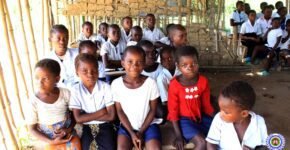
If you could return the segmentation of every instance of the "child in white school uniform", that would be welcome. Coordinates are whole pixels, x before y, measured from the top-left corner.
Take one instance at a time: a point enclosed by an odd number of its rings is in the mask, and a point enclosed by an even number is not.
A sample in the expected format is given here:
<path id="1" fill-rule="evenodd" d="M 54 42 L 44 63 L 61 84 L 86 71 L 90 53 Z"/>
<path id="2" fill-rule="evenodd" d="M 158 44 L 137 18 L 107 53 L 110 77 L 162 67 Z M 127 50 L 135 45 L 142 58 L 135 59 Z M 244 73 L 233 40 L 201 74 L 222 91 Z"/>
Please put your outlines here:
<path id="1" fill-rule="evenodd" d="M 80 140 L 74 131 L 75 122 L 72 115 L 69 111 L 68 106 L 70 98 L 70 91 L 64 88 L 56 87 L 56 84 L 60 78 L 60 72 L 61 68 L 57 61 L 50 59 L 42 59 L 36 64 L 35 69 L 35 78 L 36 90 L 30 100 L 30 106 L 31 106 L 28 110 L 27 120 L 29 127 L 29 131 L 39 140 L 45 142 L 44 148 L 47 150 L 60 149 L 70 149 L 81 150 L 81 145 Z"/>
<path id="2" fill-rule="evenodd" d="M 284 30 L 282 38 L 280 47 L 281 51 L 279 55 L 281 59 L 280 61 L 282 62 L 283 61 L 287 62 L 288 66 L 290 66 L 290 48 L 289 50 L 290 42 L 290 20 L 287 20 L 286 25 L 286 30 Z M 281 62 L 280 65 L 282 65 Z"/>
<path id="3" fill-rule="evenodd" d="M 121 24 L 122 25 L 121 32 L 121 40 L 122 40 L 127 43 L 131 38 L 131 31 L 133 22 L 131 17 L 127 16 L 123 18 L 122 17 Z"/>
<path id="4" fill-rule="evenodd" d="M 244 11 L 244 2 L 240 1 L 237 1 L 236 4 L 236 10 L 233 12 L 230 20 L 231 26 L 237 26 L 238 28 L 238 33 L 240 33 L 240 29 L 242 24 L 246 21 L 247 21 L 247 16 L 245 12 Z"/>
<path id="5" fill-rule="evenodd" d="M 219 103 L 220 111 L 219 113 L 215 115 L 208 134 L 206 139 L 207 143 L 207 150 L 235 150 L 254 149 L 262 145 L 266 148 L 267 130 L 266 125 L 264 119 L 260 116 L 251 111 L 255 103 L 256 96 L 253 88 L 247 83 L 243 81 L 234 81 L 223 89 L 220 94 L 218 102 Z"/>
<path id="6" fill-rule="evenodd" d="M 113 24 L 108 27 L 108 41 L 103 44 L 100 51 L 100 54 L 102 57 L 103 62 L 106 68 L 112 68 L 114 69 L 121 68 L 121 58 L 126 47 L 126 43 L 125 42 L 121 40 L 121 34 L 119 26 L 115 24 Z"/>
<path id="7" fill-rule="evenodd" d="M 264 35 L 267 31 L 268 29 L 272 27 L 271 22 L 272 24 L 272 8 L 269 6 L 265 6 L 263 10 L 263 16 L 262 16 L 255 22 L 258 24 L 259 24 L 262 31 L 262 35 L 264 36 Z"/>
<path id="8" fill-rule="evenodd" d="M 125 51 L 122 60 L 122 65 L 125 69 L 126 74 L 123 76 L 116 79 L 112 82 L 112 88 L 113 98 L 115 102 L 117 113 L 121 123 L 120 127 L 118 131 L 118 149 L 123 149 L 128 150 L 134 147 L 138 150 L 142 150 L 144 145 L 146 149 L 161 149 L 161 135 L 160 130 L 157 124 L 160 122 L 155 116 L 158 102 L 157 99 L 159 96 L 158 88 L 156 82 L 152 79 L 148 77 L 141 75 L 141 73 L 144 67 L 145 59 L 145 53 L 141 47 L 135 46 L 128 46 Z"/>
<path id="9" fill-rule="evenodd" d="M 144 69 L 141 74 L 150 77 L 156 81 L 157 78 L 160 73 L 162 72 L 163 68 L 161 64 L 157 62 L 156 63 L 158 53 L 154 46 L 150 41 L 146 40 L 141 40 L 138 44 L 145 52 L 146 56 L 145 61 L 146 62 L 144 68 Z"/>
<path id="10" fill-rule="evenodd" d="M 58 24 L 53 26 L 50 32 L 50 37 L 49 39 L 51 43 L 52 47 L 52 51 L 46 56 L 44 57 L 49 58 L 55 60 L 60 64 L 61 68 L 60 79 L 58 83 L 58 86 L 70 88 L 71 86 L 77 82 L 76 77 L 74 66 L 74 62 L 75 58 L 78 54 L 78 49 L 73 49 L 66 47 L 68 46 L 68 42 L 69 34 L 67 29 L 64 25 Z"/>
<path id="11" fill-rule="evenodd" d="M 167 35 L 166 36 L 162 38 L 154 44 L 157 48 L 158 48 L 168 45 L 166 46 L 171 45 L 170 37 L 171 27 L 175 25 L 176 24 L 170 23 L 172 24 L 168 24 L 166 27 L 166 33 Z"/>
<path id="12" fill-rule="evenodd" d="M 264 15 L 264 7 L 268 5 L 268 3 L 266 2 L 261 2 L 260 5 L 261 12 L 257 13 L 256 18 L 256 20 L 260 18 Z"/>
<path id="13" fill-rule="evenodd" d="M 98 80 L 98 66 L 96 57 L 92 55 L 88 54 L 81 54 L 77 56 L 75 64 L 76 70 L 81 82 L 73 86 L 71 90 L 71 97 L 69 105 L 69 108 L 72 109 L 76 122 L 83 124 L 83 129 L 81 138 L 82 146 L 83 150 L 97 149 L 104 150 L 112 150 L 116 149 L 116 132 L 113 123 L 110 123 L 116 118 L 116 114 L 111 92 L 110 87 L 107 83 Z"/>
<path id="14" fill-rule="evenodd" d="M 127 46 L 132 46 L 137 45 L 137 43 L 141 41 L 143 36 L 143 32 L 141 27 L 139 26 L 134 26 L 133 28 L 132 26 L 131 33 L 131 39 L 127 42 Z"/>
<path id="15" fill-rule="evenodd" d="M 151 41 L 152 43 L 156 43 L 155 42 L 160 40 L 162 38 L 166 36 L 164 34 L 159 28 L 155 27 L 155 16 L 152 14 L 147 14 L 146 17 L 146 21 L 147 27 L 143 29 L 143 35 L 144 39 Z"/>
<path id="16" fill-rule="evenodd" d="M 90 22 L 87 21 L 83 23 L 82 26 L 82 32 L 79 34 L 78 41 L 79 42 L 86 40 L 90 40 L 95 41 L 96 39 L 97 34 L 94 34 L 93 31 L 93 24 Z"/>
<path id="17" fill-rule="evenodd" d="M 101 47 L 108 39 L 108 26 L 109 26 L 106 22 L 102 22 L 99 26 L 98 33 L 95 40 L 97 41 L 98 50 L 99 49 L 101 49 Z"/>

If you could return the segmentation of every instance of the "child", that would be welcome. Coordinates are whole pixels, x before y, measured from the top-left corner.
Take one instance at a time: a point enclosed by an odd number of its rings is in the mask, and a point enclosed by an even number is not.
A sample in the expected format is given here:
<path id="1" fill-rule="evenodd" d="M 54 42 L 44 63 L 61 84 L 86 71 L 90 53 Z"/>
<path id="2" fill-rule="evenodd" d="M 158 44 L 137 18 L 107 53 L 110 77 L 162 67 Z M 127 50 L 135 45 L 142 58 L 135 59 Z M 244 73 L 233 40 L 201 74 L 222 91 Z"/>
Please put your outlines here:
<path id="1" fill-rule="evenodd" d="M 132 26 L 131 33 L 131 39 L 128 41 L 127 46 L 132 46 L 137 45 L 137 43 L 141 41 L 143 36 L 143 32 L 141 27 L 139 26 L 134 26 L 133 28 Z"/>
<path id="2" fill-rule="evenodd" d="M 237 1 L 236 4 L 236 9 L 232 14 L 230 21 L 231 26 L 237 26 L 238 30 L 237 28 L 238 33 L 240 33 L 240 29 L 242 24 L 247 20 L 247 16 L 244 11 L 244 2 L 240 1 Z"/>
<path id="3" fill-rule="evenodd" d="M 30 132 L 40 140 L 46 142 L 45 148 L 46 150 L 55 149 L 74 149 L 81 150 L 81 144 L 79 139 L 74 133 L 74 127 L 75 123 L 73 119 L 68 110 L 68 105 L 70 97 L 70 93 L 69 90 L 63 88 L 59 88 L 55 86 L 60 79 L 60 66 L 57 61 L 50 59 L 43 59 L 38 62 L 35 67 L 36 87 L 36 93 L 32 97 L 30 103 L 31 109 L 27 110 L 31 112 L 27 118 L 29 123 L 29 128 Z"/>
<path id="4" fill-rule="evenodd" d="M 81 82 L 73 86 L 71 90 L 72 95 L 71 96 L 69 107 L 72 111 L 77 123 L 83 123 L 83 130 L 81 139 L 82 143 L 82 150 L 96 149 L 107 150 L 112 150 L 116 149 L 116 134 L 114 129 L 114 125 L 110 122 L 114 120 L 116 115 L 114 104 L 111 93 L 109 85 L 102 81 L 98 81 L 98 66 L 96 57 L 92 55 L 86 54 L 79 54 L 76 59 L 75 65 L 78 77 L 80 78 Z"/>
<path id="5" fill-rule="evenodd" d="M 122 40 L 127 43 L 130 39 L 131 37 L 132 22 L 133 22 L 131 17 L 127 16 L 123 18 L 122 17 L 121 23 L 122 21 L 121 36 L 121 40 Z"/>
<path id="6" fill-rule="evenodd" d="M 83 23 L 82 26 L 82 31 L 79 36 L 78 39 L 79 42 L 86 40 L 90 40 L 94 41 L 95 40 L 97 35 L 95 34 L 93 34 L 93 24 L 90 22 L 87 21 Z"/>
<path id="7" fill-rule="evenodd" d="M 187 33 L 185 27 L 179 24 L 175 24 L 177 25 L 173 25 L 170 30 L 170 46 L 175 47 L 177 50 L 180 47 L 185 46 L 187 43 Z"/>
<path id="8" fill-rule="evenodd" d="M 106 68 L 115 68 L 113 69 L 120 68 L 121 66 L 121 58 L 123 54 L 123 52 L 126 46 L 126 44 L 124 41 L 120 40 L 121 36 L 119 25 L 113 24 L 108 27 L 108 41 L 103 44 L 101 48 L 100 54 L 102 57 L 103 62 Z"/>
<path id="9" fill-rule="evenodd" d="M 287 11 L 287 7 L 280 7 L 278 10 L 278 14 L 280 18 L 280 26 L 282 30 L 285 30 L 286 24 L 287 17 L 286 19 Z"/>
<path id="10" fill-rule="evenodd" d="M 116 79 L 112 82 L 112 86 L 113 98 L 115 102 L 117 113 L 121 123 L 118 133 L 118 149 L 130 150 L 133 146 L 138 150 L 142 149 L 144 143 L 145 141 L 145 149 L 161 149 L 161 137 L 160 130 L 157 124 L 161 122 L 154 118 L 156 111 L 158 100 L 159 94 L 157 86 L 155 81 L 148 77 L 141 75 L 142 70 L 144 69 L 145 57 L 145 53 L 141 47 L 135 46 L 130 46 L 126 48 L 126 49 L 122 58 L 122 65 L 125 69 L 126 73 L 125 75 Z"/>
<path id="11" fill-rule="evenodd" d="M 146 18 L 146 21 L 147 27 L 143 29 L 143 35 L 144 39 L 151 41 L 153 43 L 154 43 L 159 40 L 165 36 L 164 34 L 159 28 L 155 27 L 155 16 L 152 14 L 147 14 L 145 20 Z"/>
<path id="12" fill-rule="evenodd" d="M 244 11 L 248 16 L 249 14 L 249 10 L 250 12 L 251 8 L 249 4 L 250 3 L 244 3 Z"/>
<path id="13" fill-rule="evenodd" d="M 290 20 L 287 20 L 286 25 L 286 29 L 283 33 L 283 37 L 282 37 L 280 49 L 281 49 L 280 56 L 280 57 L 288 63 L 288 66 L 290 66 L 290 52 L 289 48 L 290 44 Z"/>
<path id="14" fill-rule="evenodd" d="M 267 44 L 264 45 L 266 46 L 260 47 L 255 47 L 252 56 L 251 62 L 253 65 L 257 56 L 261 58 L 266 58 L 266 62 L 264 66 L 262 71 L 256 73 L 261 76 L 265 76 L 269 75 L 269 72 L 274 56 L 275 58 L 276 52 L 279 52 L 279 46 L 283 32 L 280 27 L 280 19 L 278 18 L 273 18 L 272 21 L 272 28 L 268 29 L 268 30 L 264 36 L 264 40 L 267 36 Z"/>
<path id="15" fill-rule="evenodd" d="M 175 48 L 171 47 L 163 47 L 160 52 L 161 62 L 161 66 L 162 64 L 163 68 L 162 72 L 158 75 L 157 79 L 157 83 L 160 93 L 161 100 L 164 105 L 167 105 L 168 91 L 168 87 L 171 79 L 175 76 L 180 75 L 180 71 L 178 69 L 175 64 L 174 56 L 175 52 Z"/>
<path id="16" fill-rule="evenodd" d="M 52 29 L 50 31 L 50 35 L 49 39 L 51 43 L 52 47 L 52 51 L 50 53 L 46 58 L 49 58 L 55 60 L 60 64 L 61 68 L 60 79 L 58 85 L 59 86 L 70 88 L 71 86 L 77 82 L 77 80 L 74 68 L 74 62 L 75 58 L 78 54 L 78 49 L 71 49 L 67 47 L 68 43 L 69 34 L 67 29 L 64 25 L 58 24 L 57 25 L 53 25 Z"/>
<path id="17" fill-rule="evenodd" d="M 108 32 L 108 24 L 106 22 L 102 22 L 99 26 L 98 34 L 96 38 L 97 43 L 99 50 L 103 44 L 107 41 L 108 37 L 107 33 L 108 34 L 107 30 Z"/>
<path id="18" fill-rule="evenodd" d="M 275 3 L 275 7 L 277 11 L 278 12 L 274 12 L 272 15 L 273 18 L 278 17 L 280 17 L 279 13 L 279 9 L 284 6 L 283 2 L 282 1 L 278 1 Z"/>
<path id="19" fill-rule="evenodd" d="M 269 6 L 265 6 L 263 11 L 264 15 L 257 20 L 257 23 L 260 24 L 262 32 L 263 37 L 264 36 L 268 29 L 271 28 L 271 24 L 272 20 L 271 16 L 272 14 L 272 8 Z"/>
<path id="20" fill-rule="evenodd" d="M 168 93 L 168 120 L 172 122 L 174 130 L 176 137 L 174 144 L 177 149 L 183 149 L 184 143 L 184 138 L 186 142 L 192 141 L 195 145 L 195 149 L 202 150 L 206 148 L 206 143 L 204 137 L 206 136 L 212 120 L 211 116 L 212 116 L 214 111 L 211 105 L 210 100 L 210 90 L 207 78 L 202 75 L 198 73 L 198 55 L 197 50 L 193 47 L 189 46 L 185 46 L 180 48 L 176 52 L 176 60 L 177 66 L 181 73 L 181 75 L 176 76 L 170 81 Z"/>
<path id="21" fill-rule="evenodd" d="M 92 55 L 96 57 L 97 57 L 97 51 L 96 44 L 91 41 L 87 40 L 88 41 L 82 41 L 79 45 L 79 52 L 80 54 L 85 53 Z M 98 76 L 99 80 L 105 81 L 105 68 L 103 63 L 101 63 L 103 62 L 99 60 L 97 61 L 98 65 Z"/>
<path id="22" fill-rule="evenodd" d="M 261 2 L 260 5 L 261 12 L 259 13 L 257 13 L 256 20 L 262 17 L 264 14 L 263 9 L 264 11 L 264 8 L 269 4 L 266 2 Z"/>
<path id="23" fill-rule="evenodd" d="M 167 36 L 162 38 L 154 44 L 157 48 L 158 48 L 168 45 L 166 46 L 170 45 L 171 42 L 170 41 L 169 36 L 170 38 L 171 27 L 175 25 L 176 24 L 171 23 L 170 25 L 169 23 L 166 27 Z"/>
<path id="24" fill-rule="evenodd" d="M 144 50 L 146 55 L 145 60 L 145 64 L 144 69 L 141 74 L 150 77 L 156 81 L 156 80 L 158 76 L 162 70 L 163 69 L 162 65 L 156 62 L 157 56 L 157 51 L 154 46 L 150 41 L 146 40 L 143 40 L 139 42 L 138 45 L 139 46 Z"/>
<path id="25" fill-rule="evenodd" d="M 220 109 L 220 113 L 216 114 L 214 118 L 208 134 L 206 139 L 207 143 L 207 150 L 217 150 L 215 149 L 231 150 L 254 149 L 262 145 L 266 146 L 267 130 L 264 119 L 260 116 L 251 111 L 254 105 L 256 97 L 254 90 L 249 84 L 243 81 L 234 81 L 223 89 L 220 94 L 218 101 Z"/>
<path id="26" fill-rule="evenodd" d="M 241 33 L 241 38 L 242 44 L 246 46 L 247 48 L 247 52 L 245 57 L 244 55 L 244 60 L 242 60 L 246 63 L 250 63 L 253 50 L 257 44 L 261 42 L 260 39 L 260 37 L 262 33 L 261 29 L 259 24 L 256 23 L 256 13 L 254 10 L 250 10 L 248 16 L 249 20 L 242 24 L 240 35 Z"/>

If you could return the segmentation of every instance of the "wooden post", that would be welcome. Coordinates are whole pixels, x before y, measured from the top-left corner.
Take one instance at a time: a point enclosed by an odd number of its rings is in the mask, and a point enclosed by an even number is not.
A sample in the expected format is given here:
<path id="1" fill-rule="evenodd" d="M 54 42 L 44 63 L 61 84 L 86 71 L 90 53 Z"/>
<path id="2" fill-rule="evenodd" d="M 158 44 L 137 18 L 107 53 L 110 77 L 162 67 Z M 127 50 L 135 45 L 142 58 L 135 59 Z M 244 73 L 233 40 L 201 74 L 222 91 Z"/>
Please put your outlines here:
<path id="1" fill-rule="evenodd" d="M 50 35 L 50 30 L 52 26 L 52 22 L 51 18 L 52 18 L 50 11 L 51 13 L 50 9 L 51 11 L 49 4 L 49 0 L 43 0 L 44 2 L 44 19 L 45 17 L 44 22 L 44 36 L 43 40 L 44 46 L 44 52 L 45 50 L 44 54 L 46 51 L 50 51 L 51 46 L 49 41 L 48 40 L 48 39 Z"/>
<path id="2" fill-rule="evenodd" d="M 0 135 L 1 141 L 0 145 L 2 145 L 0 148 L 2 148 L 6 150 L 7 150 L 7 148 L 4 136 L 3 137 L 3 132 L 1 128 L 0 129 Z"/>
<path id="3" fill-rule="evenodd" d="M 182 6 L 182 0 L 178 0 L 178 23 L 181 24 L 182 18 L 181 8 Z"/>

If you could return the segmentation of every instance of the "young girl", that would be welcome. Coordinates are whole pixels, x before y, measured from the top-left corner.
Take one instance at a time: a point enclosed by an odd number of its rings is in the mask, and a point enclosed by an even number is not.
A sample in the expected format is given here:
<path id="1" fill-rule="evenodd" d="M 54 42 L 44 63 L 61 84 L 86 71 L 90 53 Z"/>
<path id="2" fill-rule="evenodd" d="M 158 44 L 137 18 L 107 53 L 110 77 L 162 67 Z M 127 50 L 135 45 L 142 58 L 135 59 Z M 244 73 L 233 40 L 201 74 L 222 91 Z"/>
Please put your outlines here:
<path id="1" fill-rule="evenodd" d="M 161 38 L 165 37 L 164 33 L 159 29 L 161 28 L 155 27 L 156 19 L 154 15 L 155 14 L 147 14 L 145 19 L 147 27 L 143 29 L 143 35 L 144 39 L 151 41 L 152 43 L 156 43 L 155 42 L 160 40 Z"/>
<path id="2" fill-rule="evenodd" d="M 126 73 L 125 75 L 116 79 L 112 82 L 112 86 L 113 98 L 115 102 L 117 113 L 121 123 L 118 133 L 118 149 L 122 150 L 126 150 L 130 149 L 134 146 L 136 149 L 141 150 L 145 141 L 145 149 L 161 149 L 161 138 L 160 131 L 157 123 L 161 122 L 154 118 L 156 111 L 158 100 L 159 94 L 157 86 L 155 81 L 148 77 L 141 75 L 141 73 L 144 67 L 145 59 L 145 53 L 142 48 L 135 46 L 128 46 L 125 51 L 122 60 L 122 65 L 125 69 Z"/>
<path id="3" fill-rule="evenodd" d="M 219 149 L 226 150 L 250 150 L 260 148 L 264 146 L 264 149 L 266 149 L 267 130 L 266 125 L 264 119 L 260 116 L 251 111 L 255 103 L 256 96 L 254 91 L 252 87 L 248 83 L 241 81 L 234 81 L 223 89 L 220 94 L 218 102 L 219 103 L 220 111 L 214 118 L 208 134 L 206 139 L 207 141 L 207 150 L 215 150 Z"/>
<path id="4" fill-rule="evenodd" d="M 112 150 L 116 149 L 116 134 L 114 129 L 114 125 L 110 122 L 115 119 L 115 109 L 109 85 L 102 81 L 98 81 L 98 66 L 96 57 L 92 55 L 86 54 L 79 54 L 76 59 L 75 65 L 78 77 L 80 78 L 81 82 L 73 86 L 71 90 L 72 95 L 71 96 L 69 107 L 72 111 L 77 123 L 83 123 L 83 130 L 81 139 L 82 143 L 82 149 L 85 150 L 93 149 L 108 150 Z"/>
<path id="5" fill-rule="evenodd" d="M 168 119 L 173 123 L 174 130 L 176 137 L 174 145 L 178 149 L 183 149 L 184 143 L 184 138 L 186 142 L 190 141 L 194 143 L 196 150 L 203 150 L 206 148 L 205 137 L 206 136 L 212 121 L 213 109 L 210 102 L 210 90 L 207 78 L 202 75 L 198 74 L 198 55 L 197 50 L 193 47 L 189 46 L 185 46 L 180 48 L 176 52 L 176 60 L 178 69 L 180 70 L 182 74 L 173 78 L 169 84 L 168 97 Z"/>
<path id="6" fill-rule="evenodd" d="M 146 55 L 145 62 L 144 70 L 142 71 L 142 75 L 148 76 L 155 80 L 156 80 L 158 76 L 162 70 L 163 69 L 162 65 L 156 62 L 158 52 L 157 54 L 157 52 L 154 46 L 150 41 L 146 40 L 142 40 L 138 43 L 138 47 L 139 46 L 144 50 Z"/>
<path id="7" fill-rule="evenodd" d="M 52 50 L 48 56 L 45 57 L 48 58 L 52 59 L 56 61 L 60 64 L 61 70 L 60 77 L 61 77 L 59 81 L 58 86 L 70 88 L 71 86 L 77 82 L 74 67 L 74 62 L 75 58 L 78 54 L 78 49 L 72 49 L 67 47 L 68 45 L 69 35 L 68 30 L 64 25 L 58 24 L 59 25 L 54 25 L 50 31 L 50 36 L 49 40 L 50 40 L 52 46 Z"/>
<path id="8" fill-rule="evenodd" d="M 43 59 L 36 64 L 35 71 L 35 78 L 37 90 L 35 94 L 31 99 L 30 104 L 31 104 L 30 113 L 28 120 L 30 132 L 40 140 L 48 143 L 44 148 L 48 150 L 57 149 L 81 149 L 81 144 L 79 138 L 74 134 L 73 129 L 75 124 L 74 120 L 70 114 L 68 110 L 68 105 L 70 97 L 70 92 L 63 88 L 55 87 L 60 78 L 60 65 L 55 61 L 51 59 Z"/>
<path id="9" fill-rule="evenodd" d="M 131 37 L 131 31 L 133 23 L 132 18 L 128 16 L 127 16 L 123 18 L 122 17 L 121 24 L 122 22 L 121 26 L 122 24 L 121 33 L 121 40 L 122 40 L 127 43 L 130 39 Z"/>
<path id="10" fill-rule="evenodd" d="M 106 22 L 102 22 L 99 26 L 98 33 L 95 40 L 97 41 L 96 43 L 98 47 L 98 49 L 101 49 L 101 46 L 107 41 L 108 37 L 108 24 Z"/>

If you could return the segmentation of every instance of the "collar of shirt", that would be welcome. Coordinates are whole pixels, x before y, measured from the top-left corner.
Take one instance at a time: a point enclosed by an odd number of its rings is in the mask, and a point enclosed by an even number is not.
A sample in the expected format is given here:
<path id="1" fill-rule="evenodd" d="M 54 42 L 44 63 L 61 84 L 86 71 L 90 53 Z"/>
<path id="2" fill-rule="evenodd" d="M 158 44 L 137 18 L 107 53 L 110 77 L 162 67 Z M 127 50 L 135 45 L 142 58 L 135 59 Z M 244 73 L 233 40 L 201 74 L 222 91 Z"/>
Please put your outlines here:
<path id="1" fill-rule="evenodd" d="M 93 95 L 99 91 L 100 87 L 99 88 L 99 83 L 97 80 L 93 89 L 92 93 L 90 93 L 88 89 L 87 89 L 83 83 L 84 82 L 80 82 L 81 86 L 85 92 L 85 94 L 93 96 L 91 95 Z"/>

